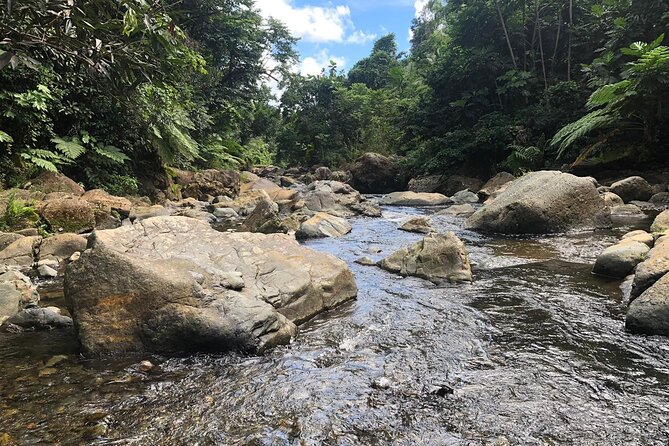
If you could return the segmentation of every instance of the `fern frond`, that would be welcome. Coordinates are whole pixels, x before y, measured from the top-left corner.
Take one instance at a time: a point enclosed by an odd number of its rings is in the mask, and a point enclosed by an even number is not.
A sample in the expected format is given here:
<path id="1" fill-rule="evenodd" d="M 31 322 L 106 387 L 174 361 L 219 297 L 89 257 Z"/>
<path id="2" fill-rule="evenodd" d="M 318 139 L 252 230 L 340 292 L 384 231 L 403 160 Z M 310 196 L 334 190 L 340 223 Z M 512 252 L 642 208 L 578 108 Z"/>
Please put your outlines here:
<path id="1" fill-rule="evenodd" d="M 72 140 L 70 141 L 57 137 L 51 139 L 52 142 L 56 144 L 56 148 L 67 158 L 71 160 L 75 160 L 86 152 L 86 148 L 80 144 L 77 140 Z"/>
<path id="2" fill-rule="evenodd" d="M 608 104 L 620 98 L 629 88 L 632 83 L 630 80 L 625 80 L 612 84 L 604 85 L 592 93 L 586 105 L 587 109 L 591 109 Z"/>
<path id="3" fill-rule="evenodd" d="M 0 130 L 0 143 L 11 143 L 13 142 L 13 138 L 8 134 Z"/>
<path id="4" fill-rule="evenodd" d="M 619 114 L 606 109 L 600 109 L 592 112 L 584 116 L 577 121 L 562 128 L 551 141 L 551 146 L 559 146 L 557 155 L 560 159 L 569 147 L 577 140 L 596 130 L 601 129 L 615 125 L 620 119 Z"/>
<path id="5" fill-rule="evenodd" d="M 122 164 L 130 159 L 129 157 L 118 148 L 114 146 L 110 145 L 105 145 L 99 144 L 94 147 L 95 152 L 100 155 L 118 164 Z"/>

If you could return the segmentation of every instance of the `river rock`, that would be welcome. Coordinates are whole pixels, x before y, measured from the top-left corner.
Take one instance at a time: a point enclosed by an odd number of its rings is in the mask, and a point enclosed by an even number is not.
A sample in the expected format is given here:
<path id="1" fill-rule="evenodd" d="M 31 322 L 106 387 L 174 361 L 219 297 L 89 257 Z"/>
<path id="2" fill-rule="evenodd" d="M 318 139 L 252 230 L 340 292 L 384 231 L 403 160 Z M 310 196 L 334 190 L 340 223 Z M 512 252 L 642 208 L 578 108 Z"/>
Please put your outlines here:
<path id="1" fill-rule="evenodd" d="M 87 246 L 87 239 L 80 235 L 68 233 L 64 234 L 60 234 L 43 239 L 39 247 L 39 260 L 53 260 L 60 262 L 70 257 L 76 252 L 83 251 Z"/>
<path id="2" fill-rule="evenodd" d="M 431 225 L 430 217 L 416 217 L 407 221 L 398 229 L 409 232 L 427 234 L 435 232 Z"/>
<path id="3" fill-rule="evenodd" d="M 244 231 L 255 232 L 267 234 L 274 233 L 283 233 L 287 232 L 282 224 L 282 220 L 279 214 L 279 206 L 269 199 L 264 198 L 257 204 L 255 208 L 248 216 L 245 220 L 242 226 Z"/>
<path id="4" fill-rule="evenodd" d="M 382 198 L 381 205 L 398 206 L 433 206 L 451 204 L 454 202 L 448 197 L 438 193 L 419 193 L 408 191 L 403 192 L 394 192 L 389 194 Z"/>
<path id="5" fill-rule="evenodd" d="M 610 226 L 610 212 L 591 180 L 556 171 L 540 171 L 528 174 L 514 181 L 494 201 L 475 212 L 467 221 L 467 227 L 481 231 L 514 234 L 527 234 L 556 233 L 578 229 L 590 229 Z"/>
<path id="6" fill-rule="evenodd" d="M 641 230 L 635 230 L 637 231 L 632 231 L 622 236 L 621 240 L 626 241 L 630 240 L 640 242 L 645 244 L 651 248 L 654 246 L 655 239 L 654 239 L 653 235 L 645 231 Z"/>
<path id="7" fill-rule="evenodd" d="M 473 214 L 476 210 L 471 204 L 458 204 L 460 205 L 455 205 L 448 207 L 448 208 L 438 212 L 436 215 L 461 216 L 469 216 Z"/>
<path id="8" fill-rule="evenodd" d="M 377 217 L 381 216 L 381 212 L 379 208 L 364 200 L 360 193 L 347 184 L 335 181 L 314 181 L 305 188 L 301 193 L 301 199 L 307 209 L 315 213 L 320 212 L 325 212 L 338 217 L 347 218 L 357 215 L 364 215 L 372 217 Z"/>
<path id="9" fill-rule="evenodd" d="M 656 241 L 655 245 L 648 253 L 644 261 L 637 266 L 632 285 L 631 298 L 634 299 L 640 295 L 668 272 L 669 272 L 669 238 L 662 237 Z"/>
<path id="10" fill-rule="evenodd" d="M 86 192 L 80 198 L 94 205 L 95 207 L 108 213 L 113 211 L 124 217 L 128 217 L 133 204 L 127 198 L 114 196 L 101 189 L 94 189 Z"/>
<path id="11" fill-rule="evenodd" d="M 369 257 L 365 256 L 359 258 L 355 260 L 355 264 L 356 263 L 363 266 L 372 266 L 377 265 L 375 261 Z"/>
<path id="12" fill-rule="evenodd" d="M 297 239 L 321 238 L 328 237 L 339 237 L 349 233 L 353 229 L 346 219 L 334 216 L 330 214 L 320 212 L 302 223 L 299 230 L 296 234 Z"/>
<path id="13" fill-rule="evenodd" d="M 466 249 L 462 241 L 451 232 L 443 234 L 430 234 L 420 241 L 410 246 L 401 249 L 379 262 L 379 266 L 384 269 L 405 276 L 417 276 L 437 283 L 445 281 L 456 282 L 472 281 L 472 273 Z"/>
<path id="14" fill-rule="evenodd" d="M 606 249 L 598 256 L 592 271 L 595 274 L 615 278 L 623 278 L 630 274 L 638 264 L 642 262 L 650 249 L 648 245 L 634 240 L 627 239 Z"/>
<path id="15" fill-rule="evenodd" d="M 204 201 L 207 201 L 208 196 L 226 196 L 232 198 L 239 196 L 241 184 L 241 177 L 238 171 L 209 169 L 204 171 L 195 172 L 175 170 L 175 181 L 181 188 L 181 193 L 184 198 L 193 198 Z"/>
<path id="16" fill-rule="evenodd" d="M 625 203 L 635 200 L 642 201 L 647 201 L 653 194 L 652 186 L 644 179 L 638 176 L 634 176 L 616 182 L 611 185 L 610 190 L 622 198 Z"/>
<path id="17" fill-rule="evenodd" d="M 72 327 L 73 323 L 71 317 L 63 316 L 58 308 L 54 307 L 38 308 L 40 307 L 26 308 L 4 321 L 3 328 L 13 331 L 35 331 L 56 329 Z"/>
<path id="18" fill-rule="evenodd" d="M 146 206 L 140 205 L 132 207 L 129 217 L 130 221 L 138 221 L 150 218 L 162 216 L 169 216 L 173 214 L 174 210 L 169 209 L 161 205 L 156 205 Z"/>
<path id="19" fill-rule="evenodd" d="M 14 266 L 22 268 L 30 268 L 34 261 L 34 252 L 36 248 L 42 240 L 42 237 L 38 236 L 32 237 L 24 237 L 17 240 L 9 245 L 0 252 L 0 265 L 2 264 L 10 266 Z"/>
<path id="20" fill-rule="evenodd" d="M 181 217 L 155 217 L 110 231 L 95 231 L 89 239 L 88 249 L 66 269 L 65 297 L 74 319 L 80 341 L 86 354 L 147 351 L 165 352 L 188 351 L 236 351 L 254 352 L 289 342 L 296 332 L 295 325 L 356 296 L 357 291 L 353 275 L 345 263 L 331 256 L 302 247 L 294 238 L 283 234 L 219 233 L 202 221 Z M 240 273 L 243 286 L 230 286 L 230 277 Z"/>
<path id="21" fill-rule="evenodd" d="M 635 300 L 631 302 L 628 308 L 625 325 L 627 329 L 634 333 L 669 336 L 669 274 L 666 274 L 656 282 Z"/>
<path id="22" fill-rule="evenodd" d="M 235 219 L 239 217 L 238 213 L 233 209 L 229 208 L 217 208 L 213 210 L 213 215 L 218 218 L 227 219 Z"/>
<path id="23" fill-rule="evenodd" d="M 405 185 L 400 179 L 400 167 L 398 163 L 392 159 L 376 153 L 366 153 L 345 167 L 351 174 L 351 183 L 354 188 L 362 193 L 371 194 L 383 194 L 388 193 L 402 189 Z"/>
<path id="24" fill-rule="evenodd" d="M 515 176 L 510 173 L 506 172 L 500 172 L 489 180 L 484 185 L 478 193 L 479 198 L 483 201 L 487 200 L 489 198 L 503 186 L 506 184 L 515 180 Z"/>
<path id="25" fill-rule="evenodd" d="M 604 200 L 605 204 L 610 207 L 620 206 L 624 205 L 624 201 L 619 196 L 612 192 L 603 192 L 602 191 L 601 196 Z"/>
<path id="26" fill-rule="evenodd" d="M 445 195 L 450 196 L 460 191 L 467 189 L 471 191 L 478 192 L 483 185 L 483 181 L 477 178 L 460 175 L 451 175 L 451 176 L 444 178 L 439 186 L 439 187 L 434 191 Z"/>
<path id="27" fill-rule="evenodd" d="M 45 194 L 59 192 L 80 196 L 84 193 L 84 189 L 77 183 L 63 174 L 56 172 L 45 171 L 25 185 L 24 188 L 32 191 L 36 191 Z"/>
<path id="28" fill-rule="evenodd" d="M 9 271 L 0 275 L 0 325 L 7 319 L 17 314 L 24 306 L 39 302 L 39 295 L 36 288 L 28 277 L 17 271 Z"/>
<path id="29" fill-rule="evenodd" d="M 669 230 L 669 210 L 665 210 L 658 215 L 653 222 L 650 229 L 654 233 L 660 233 Z"/>
<path id="30" fill-rule="evenodd" d="M 420 193 L 422 192 L 429 193 L 435 192 L 443 182 L 443 175 L 428 175 L 414 178 L 409 181 L 408 188 L 410 191 Z"/>
<path id="31" fill-rule="evenodd" d="M 665 209 L 669 207 L 669 192 L 661 192 L 657 193 L 650 198 L 649 202 L 659 209 Z"/>
<path id="32" fill-rule="evenodd" d="M 646 214 L 637 206 L 633 204 L 625 204 L 621 205 L 610 207 L 611 216 L 625 217 L 645 218 Z"/>
<path id="33" fill-rule="evenodd" d="M 331 180 L 332 178 L 332 171 L 327 167 L 321 166 L 323 167 L 318 167 L 314 172 L 314 174 L 317 180 Z"/>
<path id="34" fill-rule="evenodd" d="M 472 192 L 467 189 L 465 189 L 454 194 L 451 198 L 455 204 L 466 204 L 477 203 L 479 200 L 479 196 Z"/>
<path id="35" fill-rule="evenodd" d="M 14 242 L 24 237 L 24 235 L 16 233 L 6 233 L 0 232 L 0 251 L 1 251 Z"/>
<path id="36" fill-rule="evenodd" d="M 94 229 L 96 224 L 96 216 L 95 207 L 87 201 L 77 197 L 61 198 L 46 201 L 43 205 L 39 206 L 38 210 L 41 215 L 54 231 L 81 233 Z"/>

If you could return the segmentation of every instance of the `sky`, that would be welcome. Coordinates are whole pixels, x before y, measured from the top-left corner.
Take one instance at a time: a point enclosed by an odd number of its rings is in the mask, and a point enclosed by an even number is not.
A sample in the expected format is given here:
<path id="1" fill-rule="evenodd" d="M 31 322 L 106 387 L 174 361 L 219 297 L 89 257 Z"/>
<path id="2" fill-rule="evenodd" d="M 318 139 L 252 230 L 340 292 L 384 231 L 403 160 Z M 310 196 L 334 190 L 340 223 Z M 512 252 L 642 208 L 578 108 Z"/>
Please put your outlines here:
<path id="1" fill-rule="evenodd" d="M 294 69 L 305 75 L 317 74 L 333 60 L 337 63 L 338 68 L 347 71 L 359 60 L 369 55 L 375 40 L 391 32 L 396 34 L 396 38 L 400 52 L 409 49 L 409 32 L 412 20 L 428 0 L 256 0 L 256 8 L 267 18 L 272 17 L 283 22 L 295 37 L 301 38 L 296 47 L 300 55 L 300 63 Z"/>

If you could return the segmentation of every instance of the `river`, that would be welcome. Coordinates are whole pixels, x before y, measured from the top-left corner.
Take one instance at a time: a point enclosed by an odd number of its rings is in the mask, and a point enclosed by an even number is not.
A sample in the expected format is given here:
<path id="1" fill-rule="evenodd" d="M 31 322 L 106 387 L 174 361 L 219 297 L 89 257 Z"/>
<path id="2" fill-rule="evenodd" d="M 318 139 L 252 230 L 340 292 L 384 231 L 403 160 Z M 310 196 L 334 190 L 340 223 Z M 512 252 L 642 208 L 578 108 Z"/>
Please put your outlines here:
<path id="1" fill-rule="evenodd" d="M 294 343 L 259 357 L 228 355 L 203 355 L 174 358 L 150 356 L 89 360 L 79 356 L 74 332 L 66 330 L 46 333 L 0 334 L 0 429 L 21 445 L 408 445 L 669 445 L 669 343 L 666 338 L 630 335 L 624 331 L 625 304 L 619 282 L 595 277 L 589 272 L 598 253 L 630 228 L 567 235 L 515 238 L 487 237 L 463 229 L 463 219 L 445 216 L 433 217 L 437 230 L 452 230 L 466 243 L 475 271 L 475 283 L 437 286 L 418 278 L 401 278 L 376 268 L 353 263 L 363 255 L 377 260 L 421 236 L 396 230 L 409 216 L 434 212 L 415 208 L 384 208 L 384 219 L 352 218 L 353 232 L 343 238 L 311 241 L 305 245 L 343 258 L 355 273 L 359 289 L 358 299 L 305 324 Z M 136 364 L 146 358 L 158 366 L 148 374 L 139 371 Z"/>

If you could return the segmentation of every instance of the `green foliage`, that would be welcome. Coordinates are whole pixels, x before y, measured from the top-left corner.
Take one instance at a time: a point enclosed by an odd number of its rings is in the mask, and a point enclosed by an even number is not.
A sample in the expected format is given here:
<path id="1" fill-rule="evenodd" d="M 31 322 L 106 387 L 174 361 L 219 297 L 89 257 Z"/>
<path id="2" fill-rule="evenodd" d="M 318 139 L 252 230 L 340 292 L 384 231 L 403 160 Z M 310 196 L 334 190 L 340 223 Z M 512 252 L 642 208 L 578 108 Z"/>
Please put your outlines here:
<path id="1" fill-rule="evenodd" d="M 27 205 L 22 200 L 18 199 L 14 193 L 11 193 L 8 197 L 4 213 L 0 218 L 0 229 L 10 231 L 23 229 L 29 227 L 34 227 L 36 223 L 41 219 L 33 207 Z"/>

